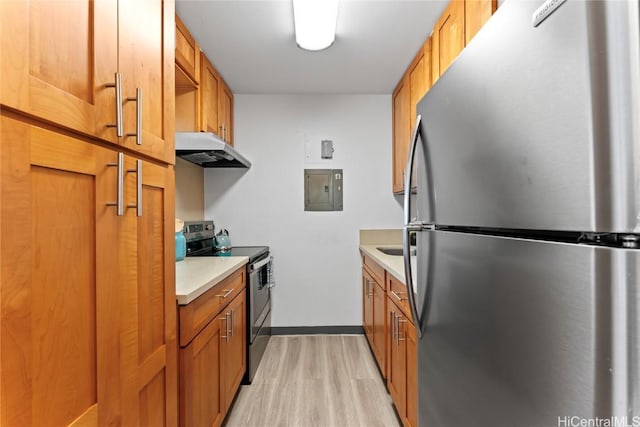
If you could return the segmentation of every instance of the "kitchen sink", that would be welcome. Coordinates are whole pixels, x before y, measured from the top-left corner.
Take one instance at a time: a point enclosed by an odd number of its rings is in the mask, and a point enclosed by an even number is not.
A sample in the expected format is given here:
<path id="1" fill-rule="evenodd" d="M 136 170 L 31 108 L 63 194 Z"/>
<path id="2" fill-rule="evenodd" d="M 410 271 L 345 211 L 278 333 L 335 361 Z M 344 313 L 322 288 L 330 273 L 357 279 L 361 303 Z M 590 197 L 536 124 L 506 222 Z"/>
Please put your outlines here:
<path id="1" fill-rule="evenodd" d="M 403 254 L 403 250 L 402 248 L 380 247 L 375 248 L 384 254 L 394 256 L 402 256 Z M 410 255 L 416 255 L 416 250 L 417 249 L 413 248 L 410 251 Z"/>

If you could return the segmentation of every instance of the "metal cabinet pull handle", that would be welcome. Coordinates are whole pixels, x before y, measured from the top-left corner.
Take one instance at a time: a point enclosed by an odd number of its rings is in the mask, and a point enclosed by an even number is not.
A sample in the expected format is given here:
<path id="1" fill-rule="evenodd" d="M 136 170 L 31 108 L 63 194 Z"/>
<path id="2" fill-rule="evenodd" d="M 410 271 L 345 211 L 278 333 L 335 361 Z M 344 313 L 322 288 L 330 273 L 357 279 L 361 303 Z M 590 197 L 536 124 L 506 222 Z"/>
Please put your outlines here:
<path id="1" fill-rule="evenodd" d="M 142 88 L 136 88 L 136 97 L 127 97 L 127 101 L 136 101 L 136 133 L 127 133 L 126 136 L 136 136 L 136 145 L 142 145 Z"/>
<path id="2" fill-rule="evenodd" d="M 403 298 L 399 295 L 399 294 L 394 291 L 391 291 L 391 293 L 398 301 L 402 301 L 405 299 Z"/>
<path id="3" fill-rule="evenodd" d="M 107 202 L 106 206 L 117 206 L 117 215 L 120 216 L 124 215 L 124 153 L 120 152 L 118 154 L 117 163 L 108 163 L 107 166 L 110 167 L 117 167 L 117 202 Z"/>
<path id="4" fill-rule="evenodd" d="M 229 313 L 227 312 L 224 317 L 222 317 L 219 319 L 225 321 L 225 333 L 226 335 L 220 337 L 226 340 L 225 341 L 225 342 L 229 343 Z"/>
<path id="5" fill-rule="evenodd" d="M 230 332 L 230 336 L 233 337 L 234 335 L 235 322 L 234 311 L 236 310 L 231 310 L 230 313 L 231 323 Z"/>
<path id="6" fill-rule="evenodd" d="M 104 86 L 109 88 L 114 87 L 116 92 L 116 124 L 107 124 L 106 127 L 111 128 L 115 127 L 118 138 L 123 136 L 123 122 L 122 118 L 123 114 L 122 97 L 121 75 L 118 71 L 115 74 L 115 83 L 109 83 Z"/>
<path id="7" fill-rule="evenodd" d="M 398 332 L 397 336 L 398 346 L 400 341 L 406 341 L 406 335 L 405 338 L 400 338 L 400 323 L 405 323 L 408 321 L 404 319 L 399 318 L 401 317 L 399 315 L 397 321 L 398 327 L 397 325 Z"/>
<path id="8" fill-rule="evenodd" d="M 229 289 L 231 290 L 226 290 L 224 294 L 218 294 L 217 296 L 222 298 L 226 298 L 232 293 L 234 289 Z"/>
<path id="9" fill-rule="evenodd" d="M 128 204 L 126 208 L 136 208 L 138 217 L 142 217 L 142 160 L 136 160 L 136 169 L 127 169 L 127 173 L 136 173 L 136 204 Z"/>

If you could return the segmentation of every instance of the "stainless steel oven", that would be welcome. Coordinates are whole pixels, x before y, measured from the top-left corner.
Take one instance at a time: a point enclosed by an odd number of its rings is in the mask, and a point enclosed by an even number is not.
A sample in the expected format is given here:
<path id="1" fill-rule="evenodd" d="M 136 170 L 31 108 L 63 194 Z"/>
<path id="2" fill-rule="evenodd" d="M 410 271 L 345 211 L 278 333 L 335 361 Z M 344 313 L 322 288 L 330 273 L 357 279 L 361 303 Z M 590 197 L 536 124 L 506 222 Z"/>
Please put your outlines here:
<path id="1" fill-rule="evenodd" d="M 184 233 L 187 244 L 186 256 L 245 256 L 249 258 L 246 268 L 247 281 L 246 286 L 246 333 L 247 339 L 246 364 L 247 368 L 242 384 L 250 384 L 254 377 L 271 335 L 271 288 L 273 284 L 273 258 L 270 253 L 268 246 L 236 246 L 223 253 L 216 252 L 213 242 L 214 232 L 214 225 L 212 221 L 192 221 L 185 222 Z"/>
<path id="2" fill-rule="evenodd" d="M 254 377 L 269 340 L 271 333 L 271 288 L 273 284 L 272 275 L 273 260 L 268 252 L 263 257 L 248 265 L 247 269 L 248 279 L 247 287 L 249 300 L 248 309 L 247 308 L 249 329 L 248 362 L 247 372 L 244 383 L 250 384 Z"/>

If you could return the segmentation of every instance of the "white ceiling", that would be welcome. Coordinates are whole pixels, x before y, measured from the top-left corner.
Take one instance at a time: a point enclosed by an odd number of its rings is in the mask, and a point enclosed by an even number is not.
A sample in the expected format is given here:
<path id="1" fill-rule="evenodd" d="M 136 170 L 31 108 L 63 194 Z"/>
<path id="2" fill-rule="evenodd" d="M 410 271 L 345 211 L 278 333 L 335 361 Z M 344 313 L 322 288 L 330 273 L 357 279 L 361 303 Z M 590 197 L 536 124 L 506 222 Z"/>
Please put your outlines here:
<path id="1" fill-rule="evenodd" d="M 449 0 L 341 0 L 337 25 L 336 40 L 330 48 L 319 52 L 308 52 L 297 47 L 295 42 L 292 5 L 291 0 L 176 0 L 176 11 L 230 87 L 234 93 L 247 94 L 337 93 L 348 94 L 390 94 L 447 4 Z"/>

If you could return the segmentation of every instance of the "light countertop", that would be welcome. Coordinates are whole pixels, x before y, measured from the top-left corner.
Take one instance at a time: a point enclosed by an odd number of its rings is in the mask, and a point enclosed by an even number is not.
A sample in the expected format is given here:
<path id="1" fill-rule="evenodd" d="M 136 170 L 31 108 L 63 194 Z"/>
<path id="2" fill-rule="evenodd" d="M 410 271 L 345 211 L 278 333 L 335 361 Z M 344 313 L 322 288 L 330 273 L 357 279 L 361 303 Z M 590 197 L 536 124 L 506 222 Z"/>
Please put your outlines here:
<path id="1" fill-rule="evenodd" d="M 362 252 L 371 258 L 388 272 L 405 284 L 404 264 L 404 260 L 403 256 L 397 256 L 387 255 L 378 250 L 377 247 L 392 248 L 397 248 L 402 249 L 402 245 L 394 244 L 361 244 L 359 247 Z"/>
<path id="2" fill-rule="evenodd" d="M 185 305 L 191 302 L 248 262 L 248 257 L 240 256 L 230 256 L 228 257 L 188 257 L 181 261 L 176 262 L 176 298 L 179 305 Z"/>

